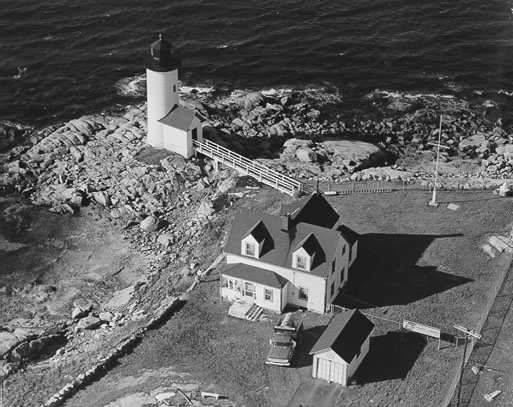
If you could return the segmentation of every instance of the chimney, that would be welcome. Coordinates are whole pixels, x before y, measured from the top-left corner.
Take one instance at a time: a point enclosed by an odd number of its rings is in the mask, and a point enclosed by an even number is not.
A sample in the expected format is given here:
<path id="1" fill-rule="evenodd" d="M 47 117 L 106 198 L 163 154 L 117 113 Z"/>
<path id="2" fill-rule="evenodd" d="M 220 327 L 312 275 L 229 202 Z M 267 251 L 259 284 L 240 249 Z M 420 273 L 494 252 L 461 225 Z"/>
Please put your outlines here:
<path id="1" fill-rule="evenodd" d="M 281 230 L 284 231 L 288 231 L 290 226 L 291 217 L 290 213 L 287 213 L 281 216 Z"/>

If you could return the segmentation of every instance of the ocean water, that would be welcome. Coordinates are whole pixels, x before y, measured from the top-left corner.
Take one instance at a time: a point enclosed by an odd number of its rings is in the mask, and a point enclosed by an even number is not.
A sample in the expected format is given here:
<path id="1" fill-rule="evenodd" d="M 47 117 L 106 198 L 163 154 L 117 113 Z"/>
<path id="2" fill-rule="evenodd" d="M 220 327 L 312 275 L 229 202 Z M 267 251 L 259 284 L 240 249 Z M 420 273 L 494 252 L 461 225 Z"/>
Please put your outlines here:
<path id="1" fill-rule="evenodd" d="M 143 2 L 132 0 L 32 0 L 14 1 L 0 0 L 0 119 L 22 124 L 40 126 L 143 101 L 145 96 L 139 84 L 143 74 L 142 54 L 161 31 L 182 53 L 183 67 L 180 71 L 180 80 L 186 85 L 221 89 L 316 88 L 339 92 L 346 102 L 357 101 L 370 91 L 377 89 L 395 92 L 451 94 L 464 98 L 485 97 L 509 107 L 513 99 L 513 3 L 505 0 L 418 1 L 414 0 L 291 0 L 269 1 L 240 0 L 236 2 L 216 0 L 150 0 Z"/>

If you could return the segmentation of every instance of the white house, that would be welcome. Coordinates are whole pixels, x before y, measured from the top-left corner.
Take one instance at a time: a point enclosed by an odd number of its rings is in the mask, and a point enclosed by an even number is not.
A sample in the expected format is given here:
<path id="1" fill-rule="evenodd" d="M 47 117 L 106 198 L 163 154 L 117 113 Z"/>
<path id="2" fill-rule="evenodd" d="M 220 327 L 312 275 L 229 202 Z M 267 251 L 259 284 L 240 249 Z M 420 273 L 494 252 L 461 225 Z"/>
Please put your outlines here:
<path id="1" fill-rule="evenodd" d="M 145 59 L 147 82 L 147 113 L 148 123 L 147 144 L 157 148 L 164 148 L 182 155 L 187 158 L 191 157 L 194 153 L 193 140 L 202 141 L 202 124 L 203 118 L 195 111 L 179 105 L 178 80 L 178 69 L 181 64 L 180 53 L 160 35 L 159 40 L 152 43 Z"/>
<path id="2" fill-rule="evenodd" d="M 369 351 L 370 336 L 374 327 L 373 323 L 357 310 L 351 310 L 336 315 L 331 321 L 328 326 L 310 352 L 313 356 L 312 377 L 344 385 L 347 385 L 349 378 L 354 374 Z"/>
<path id="3" fill-rule="evenodd" d="M 348 280 L 348 272 L 357 255 L 357 234 L 341 224 L 337 213 L 320 193 L 315 193 L 294 204 L 284 207 L 280 216 L 270 215 L 250 210 L 244 210 L 236 215 L 225 248 L 227 264 L 221 272 L 221 283 L 220 292 L 223 299 L 231 301 L 242 299 L 272 311 L 281 312 L 289 304 L 324 314 L 328 304 L 332 302 Z"/>

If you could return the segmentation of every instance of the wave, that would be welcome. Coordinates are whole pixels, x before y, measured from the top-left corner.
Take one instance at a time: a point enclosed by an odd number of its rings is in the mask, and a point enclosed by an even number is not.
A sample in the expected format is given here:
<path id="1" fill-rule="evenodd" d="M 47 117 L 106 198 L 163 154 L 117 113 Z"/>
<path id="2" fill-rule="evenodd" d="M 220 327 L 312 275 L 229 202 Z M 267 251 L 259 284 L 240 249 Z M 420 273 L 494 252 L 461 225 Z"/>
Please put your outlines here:
<path id="1" fill-rule="evenodd" d="M 200 94 L 210 94 L 216 91 L 216 90 L 215 86 L 188 86 L 184 85 L 179 82 L 179 92 L 185 94 L 195 94 L 193 93 Z"/>
<path id="2" fill-rule="evenodd" d="M 510 97 L 513 96 L 513 91 L 507 91 L 502 89 L 497 92 L 498 94 L 502 94 Z"/>
<path id="3" fill-rule="evenodd" d="M 419 93 L 399 92 L 389 91 L 377 89 L 365 96 L 370 99 L 377 97 L 381 97 L 386 99 L 390 98 L 395 99 L 405 99 L 414 100 L 430 98 L 441 99 L 453 99 L 456 97 L 453 95 L 444 94 L 428 93 Z"/>
<path id="4" fill-rule="evenodd" d="M 115 86 L 118 94 L 122 96 L 139 97 L 146 95 L 146 74 L 141 74 L 133 77 L 124 78 L 118 81 Z"/>

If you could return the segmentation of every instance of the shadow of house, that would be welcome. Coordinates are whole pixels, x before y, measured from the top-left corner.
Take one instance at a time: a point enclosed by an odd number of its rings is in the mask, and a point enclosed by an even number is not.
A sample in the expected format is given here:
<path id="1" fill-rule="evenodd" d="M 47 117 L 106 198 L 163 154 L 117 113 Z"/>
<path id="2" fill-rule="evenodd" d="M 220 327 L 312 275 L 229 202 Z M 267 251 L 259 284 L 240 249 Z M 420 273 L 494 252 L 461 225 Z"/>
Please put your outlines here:
<path id="1" fill-rule="evenodd" d="M 405 305 L 474 280 L 440 271 L 434 266 L 421 266 L 415 265 L 426 250 L 435 239 L 452 238 L 462 236 L 461 234 L 438 235 L 382 234 L 373 233 L 360 236 L 359 243 L 359 254 L 358 259 L 350 270 L 348 287 L 335 299 L 334 304 L 352 308 L 365 308 L 378 306 Z"/>
<path id="2" fill-rule="evenodd" d="M 309 353 L 319 338 L 326 329 L 326 325 L 320 325 L 311 328 L 305 329 L 301 337 L 301 342 L 297 347 L 292 362 L 292 366 L 298 368 L 308 366 L 312 366 L 313 362 L 313 356 L 309 354 Z"/>
<path id="3" fill-rule="evenodd" d="M 371 337 L 369 352 L 357 371 L 353 379 L 357 384 L 365 384 L 397 379 L 404 379 L 425 347 L 427 342 L 423 336 L 412 332 L 405 332 L 401 334 L 400 332 L 390 332 L 385 335 Z"/>

